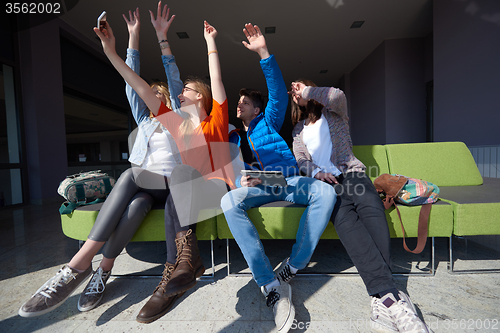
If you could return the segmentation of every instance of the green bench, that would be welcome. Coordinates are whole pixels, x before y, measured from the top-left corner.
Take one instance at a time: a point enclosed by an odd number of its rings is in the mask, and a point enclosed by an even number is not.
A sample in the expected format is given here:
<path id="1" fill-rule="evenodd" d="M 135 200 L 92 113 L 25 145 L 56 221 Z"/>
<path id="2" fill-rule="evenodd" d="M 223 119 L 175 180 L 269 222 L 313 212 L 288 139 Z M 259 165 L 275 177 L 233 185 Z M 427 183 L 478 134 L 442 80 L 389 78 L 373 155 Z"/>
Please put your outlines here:
<path id="1" fill-rule="evenodd" d="M 449 268 L 453 273 L 453 236 L 492 235 L 500 235 L 500 179 L 482 178 L 468 148 L 462 142 L 444 142 L 440 143 L 426 143 L 379 145 L 354 146 L 353 152 L 367 167 L 367 174 L 372 180 L 382 173 L 395 173 L 432 182 L 441 188 L 441 199 L 433 205 L 429 219 L 428 235 L 431 239 L 431 274 L 435 274 L 434 263 L 434 237 L 448 237 L 450 241 L 450 259 Z M 250 209 L 248 213 L 255 225 L 262 239 L 294 239 L 300 218 L 305 207 L 284 202 L 276 202 L 259 207 Z M 96 218 L 99 205 L 80 207 L 71 214 L 62 216 L 63 231 L 66 236 L 80 240 L 85 240 Z M 197 237 L 201 240 L 211 240 L 213 265 L 213 240 L 220 239 L 233 239 L 224 216 L 220 210 L 211 213 L 211 217 L 197 224 Z M 163 209 L 153 209 L 146 217 L 132 241 L 165 241 L 164 230 Z M 417 237 L 417 223 L 420 206 L 409 207 L 399 206 L 407 237 Z M 403 237 L 396 209 L 392 208 L 385 212 L 392 239 Z M 339 239 L 331 221 L 323 234 L 322 239 Z M 228 274 L 229 272 L 229 250 L 228 252 Z"/>

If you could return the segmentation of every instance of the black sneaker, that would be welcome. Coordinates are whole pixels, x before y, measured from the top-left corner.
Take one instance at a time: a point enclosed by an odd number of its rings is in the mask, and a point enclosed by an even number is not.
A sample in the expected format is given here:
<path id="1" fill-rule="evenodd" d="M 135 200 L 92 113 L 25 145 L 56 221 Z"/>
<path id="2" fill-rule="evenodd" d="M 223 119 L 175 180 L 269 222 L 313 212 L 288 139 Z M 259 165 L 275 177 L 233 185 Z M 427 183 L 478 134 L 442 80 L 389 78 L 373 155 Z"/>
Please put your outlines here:
<path id="1" fill-rule="evenodd" d="M 291 271 L 289 262 L 289 258 L 285 258 L 275 273 L 279 281 L 282 282 L 289 283 L 289 282 L 292 278 L 296 276 L 296 274 L 293 274 Z"/>
<path id="2" fill-rule="evenodd" d="M 66 300 L 74 291 L 81 284 L 89 277 L 92 272 L 92 268 L 91 266 L 83 272 L 79 273 L 66 265 L 59 270 L 59 272 L 38 289 L 36 293 L 19 309 L 19 315 L 23 317 L 35 317 L 49 312 L 56 308 L 65 302 Z"/>

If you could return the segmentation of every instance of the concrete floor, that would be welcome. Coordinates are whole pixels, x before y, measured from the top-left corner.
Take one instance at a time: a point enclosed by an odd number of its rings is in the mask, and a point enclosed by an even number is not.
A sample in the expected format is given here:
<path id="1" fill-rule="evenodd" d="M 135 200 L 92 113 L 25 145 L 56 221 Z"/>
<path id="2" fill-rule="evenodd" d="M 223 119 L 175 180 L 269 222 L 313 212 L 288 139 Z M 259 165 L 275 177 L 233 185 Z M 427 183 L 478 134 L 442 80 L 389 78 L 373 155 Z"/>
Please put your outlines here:
<path id="1" fill-rule="evenodd" d="M 151 324 L 138 324 L 135 317 L 159 282 L 160 277 L 112 277 L 108 282 L 102 303 L 92 311 L 80 313 L 76 307 L 83 285 L 61 306 L 52 312 L 35 318 L 23 318 L 17 315 L 19 307 L 77 251 L 79 243 L 62 235 L 57 209 L 62 200 L 55 200 L 43 206 L 29 206 L 0 209 L 0 332 L 7 332 L 121 332 L 150 331 L 185 332 L 276 332 L 272 311 L 266 307 L 264 298 L 252 278 L 227 276 L 226 255 L 226 240 L 214 241 L 215 279 L 202 278 L 194 288 L 187 292 L 168 314 Z M 448 239 L 436 239 L 435 244 L 437 269 L 435 276 L 395 276 L 398 287 L 409 294 L 416 306 L 419 314 L 435 332 L 500 332 L 500 273 L 455 275 L 448 273 Z M 359 276 L 355 274 L 355 270 L 339 241 L 321 241 L 306 272 L 322 272 L 349 273 L 341 275 L 300 276 L 292 281 L 293 300 L 296 310 L 296 320 L 290 332 L 369 332 L 370 299 Z M 165 244 L 160 243 L 130 243 L 117 260 L 113 274 L 160 275 L 165 257 Z M 478 268 L 500 268 L 500 253 L 465 240 L 457 239 L 455 269 Z M 399 238 L 393 241 L 393 271 L 398 272 L 424 272 L 429 270 L 429 247 L 420 255 L 405 254 Z M 289 241 L 266 241 L 264 245 L 272 263 L 276 265 L 289 253 L 293 242 Z M 231 272 L 249 272 L 237 246 L 230 240 Z M 211 274 L 210 263 L 210 242 L 203 241 L 200 245 L 207 272 Z M 97 254 L 94 264 L 95 269 L 101 257 Z"/>

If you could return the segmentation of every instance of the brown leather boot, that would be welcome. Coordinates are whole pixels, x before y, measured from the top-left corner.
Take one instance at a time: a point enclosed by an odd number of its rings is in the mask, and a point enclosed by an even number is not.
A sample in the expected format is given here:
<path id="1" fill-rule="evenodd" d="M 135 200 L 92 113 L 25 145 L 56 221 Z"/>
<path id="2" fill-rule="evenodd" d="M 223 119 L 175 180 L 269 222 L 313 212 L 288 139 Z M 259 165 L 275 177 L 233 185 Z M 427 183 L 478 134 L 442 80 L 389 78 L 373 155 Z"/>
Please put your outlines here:
<path id="1" fill-rule="evenodd" d="M 149 323 L 159 318 L 168 312 L 178 298 L 182 297 L 183 293 L 178 294 L 170 297 L 165 295 L 165 288 L 170 280 L 173 272 L 177 264 L 177 261 L 174 265 L 167 262 L 164 269 L 162 278 L 159 284 L 148 301 L 143 307 L 140 311 L 136 318 L 137 321 L 141 323 Z"/>
<path id="2" fill-rule="evenodd" d="M 166 285 L 165 294 L 167 297 L 182 293 L 193 287 L 196 283 L 196 278 L 201 276 L 205 271 L 205 269 L 198 249 L 196 235 L 190 230 L 178 232 L 175 241 L 176 241 L 177 251 L 177 264 L 168 284 Z"/>

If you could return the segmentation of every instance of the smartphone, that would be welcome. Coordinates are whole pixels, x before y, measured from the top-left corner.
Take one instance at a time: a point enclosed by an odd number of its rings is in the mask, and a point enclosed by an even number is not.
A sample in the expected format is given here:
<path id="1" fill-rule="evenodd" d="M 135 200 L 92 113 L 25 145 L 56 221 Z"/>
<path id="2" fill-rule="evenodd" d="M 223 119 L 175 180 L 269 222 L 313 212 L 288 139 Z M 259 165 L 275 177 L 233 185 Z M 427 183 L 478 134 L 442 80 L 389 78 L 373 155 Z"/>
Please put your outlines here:
<path id="1" fill-rule="evenodd" d="M 103 28 L 105 28 L 106 16 L 106 11 L 103 11 L 99 17 L 98 16 L 97 23 L 97 27 L 102 31 Z"/>

